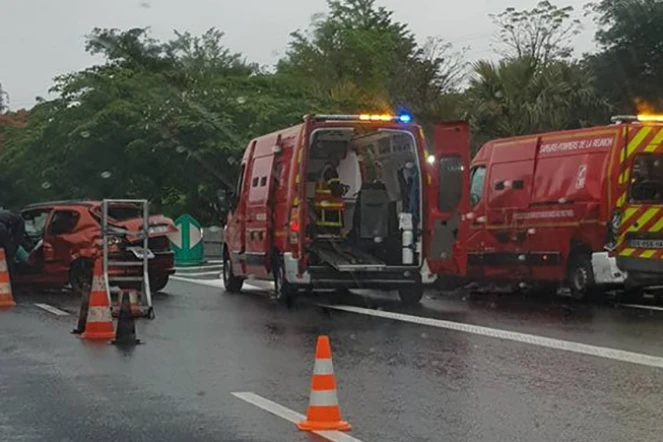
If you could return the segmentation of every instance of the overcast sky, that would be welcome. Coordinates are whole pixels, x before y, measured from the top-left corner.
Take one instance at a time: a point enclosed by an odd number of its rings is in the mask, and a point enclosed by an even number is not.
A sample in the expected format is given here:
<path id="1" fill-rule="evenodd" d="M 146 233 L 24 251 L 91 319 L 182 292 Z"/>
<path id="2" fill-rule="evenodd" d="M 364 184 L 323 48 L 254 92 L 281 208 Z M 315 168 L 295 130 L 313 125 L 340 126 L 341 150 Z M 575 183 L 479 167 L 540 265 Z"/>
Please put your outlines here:
<path id="1" fill-rule="evenodd" d="M 170 38 L 174 29 L 199 34 L 212 27 L 225 31 L 225 44 L 234 51 L 242 52 L 249 60 L 271 66 L 285 50 L 291 31 L 307 27 L 313 14 L 326 11 L 326 0 L 0 0 L 0 82 L 9 94 L 11 109 L 33 106 L 36 96 L 46 96 L 54 76 L 87 67 L 97 61 L 84 52 L 85 35 L 94 27 L 112 27 L 124 29 L 151 26 L 153 36 L 160 39 Z M 427 36 L 440 36 L 460 47 L 469 46 L 468 59 L 495 57 L 491 46 L 495 30 L 488 16 L 510 6 L 520 9 L 534 7 L 538 0 L 377 0 L 377 3 L 393 10 L 397 20 L 408 23 L 411 29 L 422 42 Z M 575 45 L 578 52 L 593 50 L 593 25 L 586 20 L 583 34 L 578 37 Z M 587 0 L 553 0 L 558 6 L 573 5 L 579 15 Z"/>

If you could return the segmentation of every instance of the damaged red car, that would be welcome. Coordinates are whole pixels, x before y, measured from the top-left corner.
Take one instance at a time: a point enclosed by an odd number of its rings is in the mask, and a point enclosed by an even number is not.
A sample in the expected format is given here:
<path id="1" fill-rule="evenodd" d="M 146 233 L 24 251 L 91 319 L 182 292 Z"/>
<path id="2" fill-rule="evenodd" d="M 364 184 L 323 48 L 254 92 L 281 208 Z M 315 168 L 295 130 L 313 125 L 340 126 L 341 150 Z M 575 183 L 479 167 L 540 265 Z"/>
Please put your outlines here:
<path id="1" fill-rule="evenodd" d="M 29 256 L 27 261 L 17 265 L 17 273 L 14 284 L 59 288 L 70 285 L 73 291 L 85 291 L 91 284 L 94 260 L 102 254 L 101 230 L 101 201 L 60 201 L 35 204 L 25 207 L 21 212 L 25 224 Z M 153 292 L 163 289 L 174 272 L 174 254 L 170 247 L 169 234 L 177 231 L 173 221 L 165 216 L 155 215 L 149 217 L 149 269 L 150 287 Z M 109 225 L 135 232 L 142 228 L 143 220 L 141 208 L 131 204 L 114 205 L 108 207 Z M 123 261 L 142 260 L 143 240 L 137 237 L 109 237 L 109 259 Z M 109 276 L 140 276 L 141 267 L 109 267 Z"/>

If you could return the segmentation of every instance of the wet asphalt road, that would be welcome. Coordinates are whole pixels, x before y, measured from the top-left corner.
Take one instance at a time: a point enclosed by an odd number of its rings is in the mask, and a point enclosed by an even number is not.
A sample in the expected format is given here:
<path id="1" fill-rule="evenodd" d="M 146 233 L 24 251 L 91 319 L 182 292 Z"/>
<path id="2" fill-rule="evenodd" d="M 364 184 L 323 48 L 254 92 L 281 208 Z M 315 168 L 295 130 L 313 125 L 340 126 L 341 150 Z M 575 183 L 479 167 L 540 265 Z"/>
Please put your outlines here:
<path id="1" fill-rule="evenodd" d="M 659 441 L 663 432 L 663 369 L 494 337 L 322 308 L 315 302 L 339 302 L 364 308 L 475 325 L 662 357 L 663 312 L 608 306 L 569 305 L 559 300 L 534 300 L 511 296 L 464 297 L 460 294 L 428 295 L 421 307 L 405 309 L 390 297 L 354 295 L 338 301 L 324 296 L 303 299 L 290 309 L 270 303 L 262 289 L 249 287 L 243 295 L 224 294 L 217 281 L 207 280 L 205 285 L 173 280 L 163 293 L 155 295 L 156 320 L 138 320 L 138 335 L 145 343 L 128 351 L 108 345 L 83 342 L 69 333 L 76 320 L 75 315 L 57 316 L 33 305 L 41 302 L 74 314 L 78 301 L 68 294 L 17 294 L 18 307 L 0 314 L 0 441 L 324 441 L 321 437 L 298 432 L 293 424 L 234 397 L 231 392 L 252 392 L 302 414 L 306 411 L 316 336 L 330 334 L 343 416 L 353 425 L 352 436 L 364 442 L 415 441 Z"/>

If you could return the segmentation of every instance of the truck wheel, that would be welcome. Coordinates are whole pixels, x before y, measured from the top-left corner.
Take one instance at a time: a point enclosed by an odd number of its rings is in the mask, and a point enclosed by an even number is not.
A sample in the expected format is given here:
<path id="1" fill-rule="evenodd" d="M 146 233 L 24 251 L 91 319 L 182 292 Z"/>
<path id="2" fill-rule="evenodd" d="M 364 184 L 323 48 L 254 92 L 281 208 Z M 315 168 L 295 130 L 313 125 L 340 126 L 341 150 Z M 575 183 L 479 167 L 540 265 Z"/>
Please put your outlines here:
<path id="1" fill-rule="evenodd" d="M 243 278 L 238 277 L 234 275 L 230 261 L 227 251 L 225 251 L 223 261 L 223 281 L 226 292 L 231 293 L 240 293 L 243 285 Z"/>
<path id="2" fill-rule="evenodd" d="M 577 254 L 572 256 L 569 262 L 567 277 L 567 283 L 573 298 L 579 300 L 586 300 L 594 294 L 596 289 L 594 279 L 593 271 L 590 257 L 586 254 Z"/>
<path id="3" fill-rule="evenodd" d="M 296 295 L 297 291 L 285 278 L 285 267 L 281 258 L 276 261 L 278 264 L 273 272 L 274 280 L 274 292 L 272 299 L 280 304 L 291 306 L 292 303 Z"/>
<path id="4" fill-rule="evenodd" d="M 93 277 L 93 265 L 92 261 L 86 258 L 80 258 L 71 265 L 69 273 L 69 281 L 71 288 L 74 293 L 81 293 L 79 294 L 87 293 L 91 290 Z"/>
<path id="5" fill-rule="evenodd" d="M 423 296 L 423 286 L 419 284 L 409 287 L 398 290 L 399 297 L 401 301 L 401 303 L 407 306 L 412 306 L 418 304 L 421 300 Z"/>

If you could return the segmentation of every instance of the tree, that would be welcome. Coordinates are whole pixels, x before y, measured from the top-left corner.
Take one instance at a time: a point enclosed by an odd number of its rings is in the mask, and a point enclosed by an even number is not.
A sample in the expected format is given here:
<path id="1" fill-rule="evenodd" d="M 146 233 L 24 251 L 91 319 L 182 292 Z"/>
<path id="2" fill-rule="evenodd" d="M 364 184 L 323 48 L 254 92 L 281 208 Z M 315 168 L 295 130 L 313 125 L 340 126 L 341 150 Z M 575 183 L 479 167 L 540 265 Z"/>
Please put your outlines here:
<path id="1" fill-rule="evenodd" d="M 610 98 L 620 112 L 637 112 L 642 104 L 663 111 L 663 3 L 659 0 L 603 0 L 590 6 L 599 27 L 595 37 L 601 48 L 601 52 L 587 58 L 587 63 L 596 73 L 600 90 Z"/>
<path id="2" fill-rule="evenodd" d="M 238 160 L 250 138 L 301 121 L 302 109 L 315 108 L 280 77 L 261 73 L 254 65 L 243 62 L 240 55 L 232 53 L 221 44 L 222 33 L 212 30 L 199 37 L 179 33 L 170 42 L 160 43 L 150 38 L 146 29 L 124 30 L 93 30 L 87 49 L 106 58 L 106 63 L 57 78 L 53 91 L 58 98 L 37 105 L 31 115 L 28 130 L 9 133 L 7 154 L 0 159 L 0 170 L 6 170 L 25 192 L 16 192 L 17 203 L 31 201 L 38 195 L 42 198 L 92 198 L 115 197 L 148 198 L 155 208 L 174 215 L 187 211 L 204 223 L 215 222 L 214 203 L 217 189 L 235 185 Z"/>
<path id="3" fill-rule="evenodd" d="M 584 127 L 596 123 L 597 118 L 607 117 L 607 102 L 598 96 L 594 88 L 592 74 L 578 63 L 559 60 L 550 62 L 545 69 L 540 69 L 528 57 L 519 59 L 503 59 L 497 64 L 486 61 L 480 61 L 474 65 L 475 76 L 471 79 L 466 104 L 479 141 L 503 137 L 556 130 Z"/>
<path id="4" fill-rule="evenodd" d="M 407 26 L 394 20 L 392 11 L 376 6 L 375 0 L 328 0 L 329 14 L 315 17 L 308 32 L 294 31 L 286 56 L 278 63 L 278 73 L 292 77 L 304 89 L 321 102 L 332 112 L 390 111 L 399 105 L 411 109 L 419 121 L 438 118 L 437 112 L 445 106 L 440 104 L 441 96 L 454 90 L 460 83 L 464 68 L 460 54 L 454 52 L 452 46 L 439 39 L 431 39 L 422 47 L 418 46 Z"/>
<path id="5" fill-rule="evenodd" d="M 546 0 L 539 2 L 532 10 L 517 10 L 513 7 L 509 7 L 499 14 L 491 15 L 493 22 L 497 25 L 502 55 L 510 59 L 527 59 L 538 65 L 545 65 L 554 60 L 569 59 L 572 54 L 571 39 L 580 32 L 581 24 L 579 20 L 571 18 L 574 10 L 573 6 L 558 7 Z"/>

